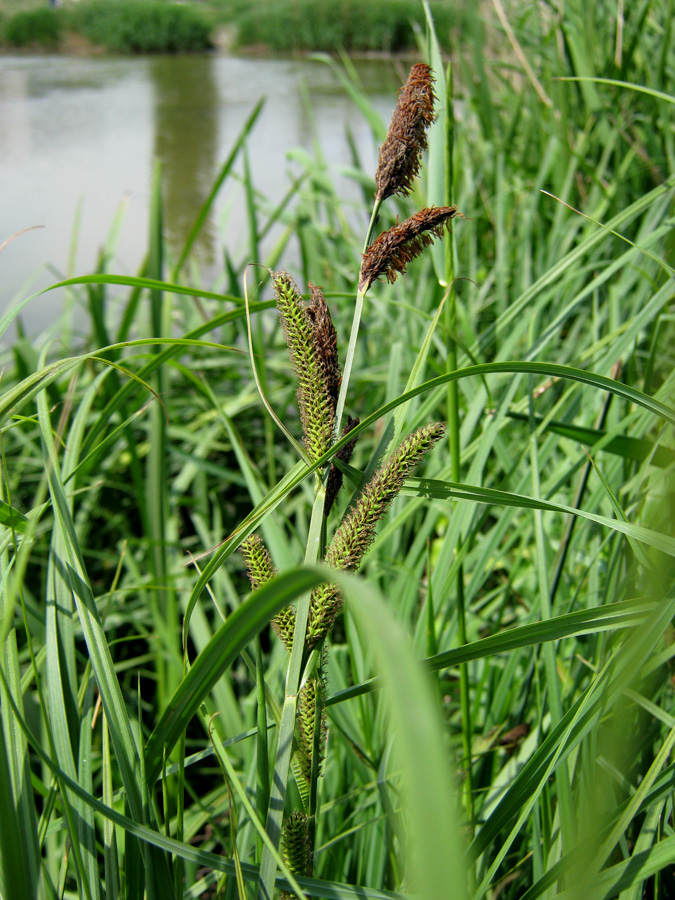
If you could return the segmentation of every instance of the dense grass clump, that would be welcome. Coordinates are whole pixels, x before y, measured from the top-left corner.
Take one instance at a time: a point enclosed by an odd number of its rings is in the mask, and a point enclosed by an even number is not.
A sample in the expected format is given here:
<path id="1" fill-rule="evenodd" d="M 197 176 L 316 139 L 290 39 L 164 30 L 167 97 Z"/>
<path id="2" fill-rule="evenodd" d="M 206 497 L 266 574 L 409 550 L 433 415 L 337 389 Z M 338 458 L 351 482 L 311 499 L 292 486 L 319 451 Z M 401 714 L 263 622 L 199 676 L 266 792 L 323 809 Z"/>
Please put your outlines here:
<path id="1" fill-rule="evenodd" d="M 335 51 L 343 48 L 348 50 L 394 52 L 415 46 L 415 25 L 422 27 L 424 22 L 423 6 L 415 0 L 381 0 L 375 3 L 358 0 L 327 0 L 319 4 L 311 0 L 259 0 L 250 4 L 235 20 L 238 30 L 239 45 L 265 44 L 274 51 L 307 50 Z M 457 21 L 460 13 L 444 5 L 434 4 L 437 31 L 441 39 Z"/>
<path id="2" fill-rule="evenodd" d="M 62 19 L 57 10 L 49 7 L 19 12 L 7 19 L 2 30 L 4 41 L 15 47 L 28 47 L 32 46 L 49 47 L 55 47 L 59 42 L 62 31 Z"/>
<path id="3" fill-rule="evenodd" d="M 79 6 L 72 14 L 73 27 L 93 43 L 115 52 L 145 53 L 162 52 L 193 52 L 210 48 L 210 25 L 196 8 L 188 5 L 178 5 L 152 0 L 96 0 Z"/>

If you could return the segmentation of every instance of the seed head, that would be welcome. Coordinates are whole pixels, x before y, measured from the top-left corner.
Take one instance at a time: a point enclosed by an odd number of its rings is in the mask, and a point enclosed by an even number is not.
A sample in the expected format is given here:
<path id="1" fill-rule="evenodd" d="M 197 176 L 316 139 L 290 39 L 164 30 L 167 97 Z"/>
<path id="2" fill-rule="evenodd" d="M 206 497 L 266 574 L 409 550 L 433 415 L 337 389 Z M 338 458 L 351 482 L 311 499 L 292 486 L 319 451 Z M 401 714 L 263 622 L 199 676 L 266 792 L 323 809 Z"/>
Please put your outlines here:
<path id="1" fill-rule="evenodd" d="M 394 194 L 406 195 L 411 191 L 413 180 L 419 174 L 421 152 L 427 148 L 426 131 L 435 118 L 434 109 L 435 96 L 433 90 L 434 78 L 429 65 L 419 63 L 412 67 L 407 81 L 401 89 L 385 140 L 380 149 L 376 175 L 377 199 L 381 201 Z"/>
<path id="2" fill-rule="evenodd" d="M 321 288 L 316 286 L 309 281 L 310 301 L 306 308 L 310 323 L 314 343 L 323 373 L 327 390 L 332 401 L 333 409 L 336 407 L 342 375 L 338 360 L 337 334 Z"/>
<path id="3" fill-rule="evenodd" d="M 374 538 L 376 526 L 403 485 L 405 479 L 413 470 L 421 458 L 444 434 L 444 423 L 432 423 L 419 429 L 403 440 L 387 461 L 378 469 L 359 497 L 351 511 L 345 517 L 336 531 L 326 553 L 325 561 L 328 565 L 338 569 L 356 570 Z"/>
<path id="4" fill-rule="evenodd" d="M 321 774 L 321 768 L 325 753 L 327 726 L 324 699 L 326 686 L 323 675 L 314 675 L 306 681 L 298 695 L 296 739 L 297 737 L 299 767 L 308 784 L 311 780 L 315 739 L 315 730 L 317 726 L 317 716 L 319 729 L 318 742 L 319 757 L 316 770 Z M 324 647 L 324 666 L 326 651 Z"/>
<path id="5" fill-rule="evenodd" d="M 460 214 L 454 206 L 442 207 L 424 208 L 405 221 L 380 234 L 368 248 L 363 256 L 359 280 L 359 290 L 365 292 L 376 279 L 384 275 L 391 284 L 395 281 L 399 273 L 404 275 L 408 263 L 420 255 L 426 247 L 432 244 L 434 239 L 442 236 L 444 231 L 449 229 L 449 220 Z"/>
<path id="6" fill-rule="evenodd" d="M 241 549 L 252 590 L 257 589 L 276 575 L 277 571 L 273 565 L 270 555 L 262 539 L 256 535 L 250 535 L 241 543 Z M 289 605 L 272 618 L 271 623 L 274 629 L 288 650 L 292 648 L 295 619 L 295 610 Z"/>
<path id="7" fill-rule="evenodd" d="M 445 428 L 444 423 L 432 423 L 419 429 L 402 441 L 387 461 L 378 469 L 357 500 L 352 510 L 347 513 L 336 530 L 325 556 L 325 562 L 335 569 L 356 571 L 374 538 L 376 526 L 403 485 L 405 479 L 413 470 L 422 457 L 443 435 Z M 307 643 L 310 648 L 320 642 L 331 630 L 342 604 L 342 599 L 336 584 L 324 584 L 313 590 L 311 598 L 307 634 Z"/>

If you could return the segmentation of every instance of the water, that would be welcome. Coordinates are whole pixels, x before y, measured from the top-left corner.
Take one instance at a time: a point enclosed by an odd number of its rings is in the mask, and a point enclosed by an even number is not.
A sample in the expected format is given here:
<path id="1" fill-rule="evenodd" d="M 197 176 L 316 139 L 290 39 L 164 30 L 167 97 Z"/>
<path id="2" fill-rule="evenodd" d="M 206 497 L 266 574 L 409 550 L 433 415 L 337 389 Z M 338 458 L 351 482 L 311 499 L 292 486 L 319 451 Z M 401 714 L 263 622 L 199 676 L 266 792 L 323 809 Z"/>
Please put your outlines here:
<path id="1" fill-rule="evenodd" d="M 180 247 L 240 131 L 258 100 L 266 96 L 265 107 L 247 143 L 253 183 L 274 201 L 280 200 L 289 186 L 293 166 L 286 156 L 290 148 L 303 147 L 311 152 L 315 133 L 327 162 L 334 168 L 351 160 L 345 133 L 349 125 L 364 165 L 374 172 L 377 150 L 368 125 L 327 65 L 311 60 L 256 59 L 204 54 L 200 56 L 127 58 L 44 56 L 1 56 L 0 65 L 0 243 L 24 229 L 40 226 L 17 237 L 0 252 L 0 315 L 13 303 L 69 274 L 78 275 L 93 271 L 115 221 L 119 222 L 109 272 L 136 275 L 147 247 L 149 194 L 155 158 L 161 160 L 166 238 L 172 248 Z M 246 251 L 247 229 L 242 189 L 232 184 L 222 193 L 204 229 L 197 251 L 207 279 L 216 278 L 221 266 L 223 242 L 236 260 Z M 383 61 L 364 61 L 356 65 L 375 108 L 386 122 L 391 112 L 403 71 Z M 55 320 L 61 303 L 54 293 L 32 300 L 21 315 L 25 329 L 31 334 Z M 358 187 L 345 180 L 340 194 L 358 197 Z"/>

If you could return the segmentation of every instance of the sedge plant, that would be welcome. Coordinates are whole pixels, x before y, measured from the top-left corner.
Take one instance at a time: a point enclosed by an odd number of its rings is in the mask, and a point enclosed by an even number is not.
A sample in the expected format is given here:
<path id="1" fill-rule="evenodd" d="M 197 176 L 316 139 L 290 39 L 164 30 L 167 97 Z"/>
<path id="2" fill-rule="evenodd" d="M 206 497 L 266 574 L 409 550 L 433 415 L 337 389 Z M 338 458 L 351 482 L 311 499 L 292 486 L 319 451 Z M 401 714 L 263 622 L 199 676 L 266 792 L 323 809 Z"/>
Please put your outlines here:
<path id="1" fill-rule="evenodd" d="M 332 569 L 356 572 L 374 536 L 377 524 L 425 453 L 442 437 L 445 428 L 440 422 L 423 426 L 403 440 L 359 489 L 326 547 L 326 521 L 343 481 L 343 468 L 349 465 L 356 438 L 348 439 L 360 422 L 350 417 L 342 430 L 342 421 L 365 296 L 380 277 L 392 282 L 437 238 L 441 238 L 457 212 L 455 207 L 425 208 L 371 239 L 381 205 L 389 197 L 408 194 L 420 169 L 422 152 L 427 148 L 426 132 L 434 118 L 433 74 L 428 64 L 414 64 L 399 95 L 386 138 L 380 149 L 376 177 L 376 194 L 360 268 L 353 320 L 344 372 L 339 367 L 337 334 L 321 289 L 309 282 L 310 300 L 306 305 L 293 281 L 283 272 L 272 274 L 277 307 L 292 367 L 298 381 L 297 400 L 306 452 L 310 463 L 322 462 L 338 435 L 347 442 L 337 450 L 332 465 L 316 469 L 314 499 L 305 555 L 306 565 L 322 560 Z M 294 608 L 283 609 L 271 623 L 290 655 L 266 829 L 278 846 L 281 841 L 288 866 L 298 876 L 311 877 L 318 799 L 318 780 L 326 750 L 325 679 L 327 641 L 343 602 L 338 584 L 325 584 L 317 588 Z M 275 573 L 269 553 L 257 535 L 248 536 L 242 546 L 251 584 L 254 588 L 271 580 Z M 271 898 L 276 871 L 276 857 L 269 846 L 263 852 L 258 896 Z M 291 765 L 303 806 L 284 821 L 288 776 Z"/>

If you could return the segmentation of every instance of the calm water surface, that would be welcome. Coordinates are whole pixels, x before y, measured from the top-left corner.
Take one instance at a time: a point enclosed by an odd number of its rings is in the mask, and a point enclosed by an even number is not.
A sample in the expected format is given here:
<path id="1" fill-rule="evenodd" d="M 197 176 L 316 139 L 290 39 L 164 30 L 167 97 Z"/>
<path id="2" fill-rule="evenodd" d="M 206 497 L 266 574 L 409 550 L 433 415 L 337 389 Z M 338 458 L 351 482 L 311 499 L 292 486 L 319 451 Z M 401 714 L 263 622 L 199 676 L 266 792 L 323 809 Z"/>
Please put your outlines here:
<path id="1" fill-rule="evenodd" d="M 278 202 L 288 188 L 295 163 L 286 154 L 297 146 L 312 151 L 315 129 L 325 158 L 333 168 L 351 162 L 345 130 L 351 129 L 364 165 L 374 171 L 377 153 L 367 124 L 326 64 L 305 60 L 251 59 L 212 55 L 185 57 L 106 58 L 0 56 L 0 243 L 29 226 L 44 226 L 14 239 L 0 254 L 0 314 L 12 303 L 50 284 L 63 275 L 93 272 L 99 251 L 108 240 L 114 221 L 120 221 L 110 272 L 135 275 L 147 247 L 148 205 L 154 159 L 162 163 L 166 238 L 174 248 L 182 243 L 243 125 L 261 96 L 267 101 L 248 143 L 250 167 L 256 188 Z M 247 230 L 242 189 L 233 182 L 224 189 L 202 235 L 198 253 L 207 281 L 218 276 L 223 243 L 236 260 L 246 253 Z M 389 62 L 369 61 L 356 64 L 376 110 L 388 120 L 401 74 Z M 37 331 L 56 317 L 61 300 L 53 293 L 32 301 L 21 316 L 28 332 Z M 358 189 L 344 178 L 340 183 L 342 196 L 357 198 Z"/>

